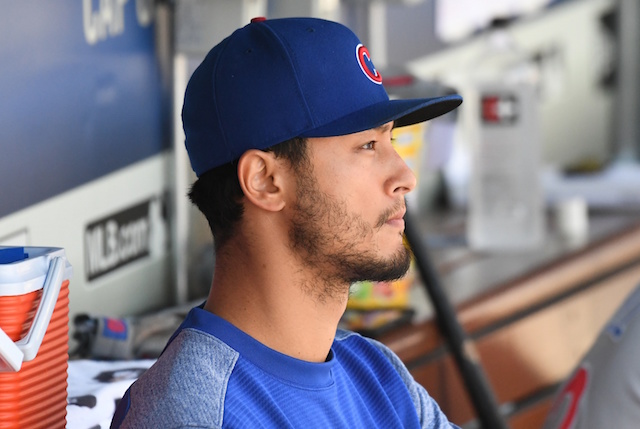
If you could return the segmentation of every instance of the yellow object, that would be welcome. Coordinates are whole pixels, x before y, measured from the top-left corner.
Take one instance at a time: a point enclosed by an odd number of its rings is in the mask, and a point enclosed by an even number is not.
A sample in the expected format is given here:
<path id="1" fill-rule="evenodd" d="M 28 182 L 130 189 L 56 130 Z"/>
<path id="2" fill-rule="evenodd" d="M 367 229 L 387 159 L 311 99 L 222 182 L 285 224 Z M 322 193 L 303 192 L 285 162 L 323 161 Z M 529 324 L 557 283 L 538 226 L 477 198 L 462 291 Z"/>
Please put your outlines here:
<path id="1" fill-rule="evenodd" d="M 375 282 L 365 281 L 356 283 L 352 285 L 350 294 L 347 305 L 347 309 L 358 310 L 369 310 L 395 308 L 402 309 L 409 307 L 409 292 L 415 277 L 412 263 L 408 272 L 402 279 L 391 282 Z"/>
<path id="2" fill-rule="evenodd" d="M 426 123 L 419 123 L 412 125 L 393 129 L 394 146 L 397 152 L 404 160 L 418 179 L 421 166 L 422 154 Z"/>

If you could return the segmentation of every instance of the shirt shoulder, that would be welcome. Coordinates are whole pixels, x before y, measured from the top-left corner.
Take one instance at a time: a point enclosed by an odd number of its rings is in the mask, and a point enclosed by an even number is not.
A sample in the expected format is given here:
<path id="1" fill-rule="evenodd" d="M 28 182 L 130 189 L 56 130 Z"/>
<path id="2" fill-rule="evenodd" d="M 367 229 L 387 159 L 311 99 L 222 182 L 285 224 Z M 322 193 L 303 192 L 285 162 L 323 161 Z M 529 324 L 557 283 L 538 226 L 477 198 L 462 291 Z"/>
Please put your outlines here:
<path id="1" fill-rule="evenodd" d="M 132 385 L 129 394 L 130 406 L 122 427 L 194 427 L 217 428 L 222 427 L 224 404 L 228 382 L 238 359 L 238 353 L 214 336 L 193 328 L 185 328 L 173 339 L 157 362 Z"/>
<path id="2" fill-rule="evenodd" d="M 640 367 L 637 363 L 640 352 L 640 284 L 626 298 L 598 335 L 596 340 L 567 380 L 564 381 L 556 395 L 544 425 L 545 429 L 568 427 L 579 429 L 587 429 L 611 426 L 611 422 L 615 421 L 617 427 L 636 427 L 640 414 Z M 611 393 L 613 392 L 625 392 L 624 396 Z"/>

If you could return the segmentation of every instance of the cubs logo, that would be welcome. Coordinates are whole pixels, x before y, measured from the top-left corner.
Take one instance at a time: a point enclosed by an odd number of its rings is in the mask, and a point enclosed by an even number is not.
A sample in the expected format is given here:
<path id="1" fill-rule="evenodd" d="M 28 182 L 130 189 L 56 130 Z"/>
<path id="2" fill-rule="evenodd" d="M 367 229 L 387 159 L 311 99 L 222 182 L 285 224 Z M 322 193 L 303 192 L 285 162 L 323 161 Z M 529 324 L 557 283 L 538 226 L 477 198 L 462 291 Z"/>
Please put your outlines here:
<path id="1" fill-rule="evenodd" d="M 356 55 L 357 61 L 362 71 L 368 79 L 377 84 L 382 84 L 382 78 L 381 74 L 377 71 L 370 57 L 369 50 L 363 45 L 359 43 L 356 47 Z"/>

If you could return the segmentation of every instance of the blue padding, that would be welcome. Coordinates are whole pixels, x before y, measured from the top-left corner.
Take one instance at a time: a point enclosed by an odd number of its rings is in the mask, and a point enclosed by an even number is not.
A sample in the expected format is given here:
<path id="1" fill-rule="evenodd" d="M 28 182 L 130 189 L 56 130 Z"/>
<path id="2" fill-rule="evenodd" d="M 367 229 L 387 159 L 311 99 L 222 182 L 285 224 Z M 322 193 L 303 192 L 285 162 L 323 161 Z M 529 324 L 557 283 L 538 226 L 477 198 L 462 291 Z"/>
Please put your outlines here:
<path id="1" fill-rule="evenodd" d="M 7 264 L 17 262 L 28 258 L 28 256 L 25 252 L 23 247 L 9 247 L 0 249 L 0 264 Z"/>

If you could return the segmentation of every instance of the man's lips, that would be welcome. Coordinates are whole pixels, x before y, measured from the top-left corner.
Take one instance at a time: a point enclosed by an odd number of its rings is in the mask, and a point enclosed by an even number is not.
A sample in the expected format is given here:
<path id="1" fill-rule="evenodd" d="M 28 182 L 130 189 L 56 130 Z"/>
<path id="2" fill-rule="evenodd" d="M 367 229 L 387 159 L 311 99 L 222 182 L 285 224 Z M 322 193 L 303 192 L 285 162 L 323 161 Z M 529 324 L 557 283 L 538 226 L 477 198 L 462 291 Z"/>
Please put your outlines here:
<path id="1" fill-rule="evenodd" d="M 406 212 L 406 207 L 403 203 L 398 203 L 398 204 L 384 212 L 380 215 L 377 222 L 375 226 L 377 229 L 381 228 L 386 225 L 389 226 L 398 226 L 404 228 L 404 223 L 403 218 Z"/>
<path id="2" fill-rule="evenodd" d="M 404 225 L 405 225 L 403 217 L 404 217 L 406 210 L 407 209 L 402 209 L 402 210 L 389 217 L 385 224 L 387 224 L 391 226 L 402 228 L 404 229 Z"/>

